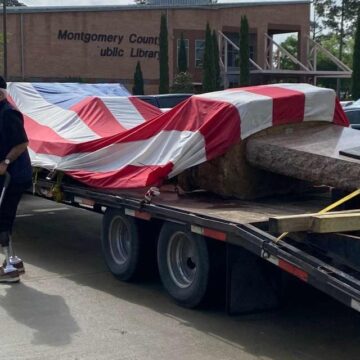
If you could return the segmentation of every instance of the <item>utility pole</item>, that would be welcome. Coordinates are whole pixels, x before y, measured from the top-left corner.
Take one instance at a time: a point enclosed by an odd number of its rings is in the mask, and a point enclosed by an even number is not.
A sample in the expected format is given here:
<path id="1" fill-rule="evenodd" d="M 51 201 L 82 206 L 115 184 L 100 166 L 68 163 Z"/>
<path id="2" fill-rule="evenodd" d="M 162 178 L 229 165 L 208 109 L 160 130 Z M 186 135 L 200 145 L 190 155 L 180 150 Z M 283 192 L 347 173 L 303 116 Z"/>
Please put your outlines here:
<path id="1" fill-rule="evenodd" d="M 4 59 L 3 57 L 4 73 L 4 77 L 6 81 L 7 79 L 7 36 L 6 11 L 6 1 L 8 0 L 3 0 L 3 53 Z"/>

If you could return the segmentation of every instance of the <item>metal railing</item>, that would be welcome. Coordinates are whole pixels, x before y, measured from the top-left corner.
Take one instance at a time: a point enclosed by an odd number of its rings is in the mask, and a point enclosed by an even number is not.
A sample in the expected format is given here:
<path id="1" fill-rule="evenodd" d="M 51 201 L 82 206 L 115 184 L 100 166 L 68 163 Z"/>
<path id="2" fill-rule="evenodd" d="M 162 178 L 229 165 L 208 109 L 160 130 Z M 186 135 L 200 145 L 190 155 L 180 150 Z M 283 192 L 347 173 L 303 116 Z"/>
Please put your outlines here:
<path id="1" fill-rule="evenodd" d="M 250 57 L 249 60 L 252 68 L 250 72 L 253 73 L 281 75 L 286 76 L 290 75 L 305 76 L 310 76 L 315 84 L 318 77 L 350 78 L 352 74 L 352 70 L 345 64 L 321 45 L 306 35 L 306 46 L 307 52 L 306 57 L 307 61 L 305 65 L 299 58 L 297 54 L 293 54 L 287 49 L 276 41 L 269 34 L 265 33 L 264 60 L 264 64 L 260 64 Z M 218 43 L 220 51 L 220 57 L 219 61 L 221 70 L 224 87 L 227 88 L 229 84 L 229 75 L 240 74 L 239 67 L 229 66 L 229 56 L 230 52 L 240 52 L 240 47 L 221 31 L 218 31 Z M 332 71 L 318 70 L 317 54 L 320 52 L 335 65 L 339 69 Z M 296 69 L 290 68 L 281 68 L 283 63 L 281 60 L 284 56 L 292 63 L 296 65 Z M 276 57 L 273 55 L 276 50 Z"/>

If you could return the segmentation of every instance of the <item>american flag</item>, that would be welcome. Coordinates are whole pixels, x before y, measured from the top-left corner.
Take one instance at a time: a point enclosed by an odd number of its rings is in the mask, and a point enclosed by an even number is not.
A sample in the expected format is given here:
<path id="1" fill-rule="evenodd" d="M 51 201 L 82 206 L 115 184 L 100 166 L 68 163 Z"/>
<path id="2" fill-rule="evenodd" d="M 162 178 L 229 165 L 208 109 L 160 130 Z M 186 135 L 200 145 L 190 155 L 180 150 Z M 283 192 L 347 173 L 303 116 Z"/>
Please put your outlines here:
<path id="1" fill-rule="evenodd" d="M 191 167 L 212 159 L 223 154 L 235 143 L 269 127 L 285 124 L 307 121 L 322 121 L 348 127 L 348 121 L 339 103 L 333 90 L 312 86 L 308 84 L 280 84 L 232 89 L 193 96 L 165 113 L 133 96 L 129 96 L 124 88 L 118 85 L 59 84 L 29 83 L 8 83 L 9 99 L 24 115 L 25 126 L 29 139 L 29 150 L 33 166 L 61 171 L 87 185 L 100 188 L 133 188 L 157 185 Z"/>

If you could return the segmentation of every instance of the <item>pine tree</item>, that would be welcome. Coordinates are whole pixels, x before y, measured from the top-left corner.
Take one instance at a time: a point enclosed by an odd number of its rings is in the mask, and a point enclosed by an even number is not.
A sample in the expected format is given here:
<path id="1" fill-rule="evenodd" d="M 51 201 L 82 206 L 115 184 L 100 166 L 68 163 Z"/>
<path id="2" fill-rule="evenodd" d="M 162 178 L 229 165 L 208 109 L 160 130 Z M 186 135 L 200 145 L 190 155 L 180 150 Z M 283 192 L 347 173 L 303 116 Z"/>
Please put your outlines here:
<path id="1" fill-rule="evenodd" d="M 215 90 L 220 90 L 221 86 L 221 77 L 220 68 L 219 57 L 220 59 L 218 43 L 216 33 L 214 29 L 213 31 L 212 37 L 213 39 L 214 59 L 215 75 Z"/>
<path id="2" fill-rule="evenodd" d="M 6 0 L 6 6 L 12 7 L 13 6 L 26 6 L 26 5 L 16 0 Z M 0 3 L 1 5 L 5 2 L 2 0 L 0 0 Z"/>
<path id="3" fill-rule="evenodd" d="M 181 33 L 181 37 L 180 42 L 178 57 L 178 69 L 179 73 L 183 72 L 183 73 L 187 71 L 188 66 L 187 61 L 187 55 L 184 37 L 183 38 L 183 33 Z"/>
<path id="4" fill-rule="evenodd" d="M 204 52 L 203 71 L 203 92 L 210 92 L 216 90 L 215 71 L 214 52 L 213 47 L 213 43 L 210 26 L 208 22 L 206 27 L 205 46 Z"/>
<path id="5" fill-rule="evenodd" d="M 144 95 L 144 84 L 142 72 L 140 63 L 138 60 L 136 67 L 134 75 L 134 82 L 133 91 L 133 95 Z"/>
<path id="6" fill-rule="evenodd" d="M 352 35 L 356 20 L 356 16 L 357 12 L 360 8 L 360 4 L 359 0 L 315 0 L 314 3 L 315 12 L 318 18 L 319 26 L 337 35 L 339 44 L 338 55 L 339 59 L 342 60 L 344 42 L 347 36 Z"/>
<path id="7" fill-rule="evenodd" d="M 360 63 L 359 58 L 360 60 L 360 8 L 358 11 L 357 17 L 357 21 L 355 37 L 354 45 L 353 62 L 352 84 L 352 99 L 355 100 L 360 99 Z"/>
<path id="8" fill-rule="evenodd" d="M 249 53 L 249 27 L 247 17 L 243 16 L 241 19 L 240 34 L 240 86 L 247 86 L 250 84 L 250 80 Z"/>
<path id="9" fill-rule="evenodd" d="M 167 22 L 166 15 L 162 13 L 161 17 L 161 21 L 159 39 L 159 67 L 160 65 L 159 74 L 160 72 L 159 81 L 159 93 L 161 94 L 169 92 L 169 71 L 168 48 L 168 37 Z"/>

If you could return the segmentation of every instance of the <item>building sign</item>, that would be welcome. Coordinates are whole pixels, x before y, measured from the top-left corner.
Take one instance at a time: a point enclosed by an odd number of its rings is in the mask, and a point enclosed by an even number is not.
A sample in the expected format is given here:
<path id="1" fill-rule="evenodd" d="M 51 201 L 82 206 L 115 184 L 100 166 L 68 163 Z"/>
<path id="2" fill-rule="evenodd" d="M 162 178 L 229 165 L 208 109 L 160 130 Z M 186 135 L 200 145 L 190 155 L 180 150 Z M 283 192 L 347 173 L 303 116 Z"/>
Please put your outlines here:
<path id="1" fill-rule="evenodd" d="M 98 33 L 76 32 L 68 31 L 67 29 L 63 30 L 59 29 L 57 39 L 64 41 L 77 41 L 85 44 L 94 43 L 101 44 L 99 56 L 104 57 L 123 57 L 127 56 L 133 58 L 152 58 L 159 59 L 159 51 L 150 49 L 147 46 L 159 46 L 159 38 L 156 36 L 149 36 L 132 33 L 130 35 L 126 36 L 122 34 L 108 34 Z M 125 45 L 127 49 L 124 49 Z"/>

